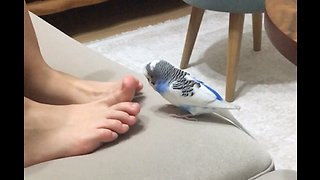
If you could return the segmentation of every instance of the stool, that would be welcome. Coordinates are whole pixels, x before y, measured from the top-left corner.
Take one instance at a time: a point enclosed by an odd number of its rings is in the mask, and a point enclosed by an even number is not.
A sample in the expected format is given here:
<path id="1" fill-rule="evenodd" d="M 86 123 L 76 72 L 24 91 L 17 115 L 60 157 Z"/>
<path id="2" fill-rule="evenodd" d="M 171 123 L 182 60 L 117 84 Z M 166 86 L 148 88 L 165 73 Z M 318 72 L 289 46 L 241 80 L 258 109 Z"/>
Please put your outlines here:
<path id="1" fill-rule="evenodd" d="M 264 11 L 264 0 L 182 0 L 192 6 L 191 15 L 190 19 L 183 52 L 182 59 L 180 64 L 180 68 L 183 69 L 187 68 L 197 35 L 202 19 L 205 9 L 224 12 L 229 12 L 229 25 L 228 46 L 227 57 L 226 80 L 226 88 L 225 99 L 230 102 L 234 100 L 234 96 L 236 84 L 237 76 L 237 67 L 240 54 L 240 50 L 243 30 L 244 17 L 245 13 L 252 13 L 253 33 L 253 47 L 254 51 L 260 51 L 261 47 L 262 14 Z"/>

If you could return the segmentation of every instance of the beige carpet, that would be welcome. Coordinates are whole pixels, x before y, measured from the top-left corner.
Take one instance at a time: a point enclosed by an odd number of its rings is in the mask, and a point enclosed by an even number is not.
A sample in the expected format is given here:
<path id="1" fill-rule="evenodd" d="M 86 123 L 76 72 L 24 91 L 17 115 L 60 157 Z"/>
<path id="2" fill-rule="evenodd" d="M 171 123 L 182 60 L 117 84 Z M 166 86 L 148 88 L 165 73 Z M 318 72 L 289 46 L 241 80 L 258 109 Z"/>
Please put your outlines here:
<path id="1" fill-rule="evenodd" d="M 232 112 L 233 114 L 244 127 L 246 127 L 267 150 L 273 158 L 277 169 L 297 169 L 297 68 L 282 56 L 273 46 L 263 30 L 262 45 L 262 51 L 256 52 L 252 51 L 251 15 L 246 15 L 244 29 L 239 67 L 236 97 L 235 103 L 241 106 L 241 110 Z M 155 25 L 143 28 L 92 42 L 84 43 L 90 48 L 100 53 L 105 57 L 136 71 L 142 72 L 142 67 L 148 62 L 155 59 L 165 59 L 178 67 L 182 54 L 185 37 L 189 20 L 189 16 L 177 19 L 171 20 Z M 206 10 L 190 62 L 190 67 L 186 70 L 200 79 L 206 82 L 217 90 L 224 98 L 225 82 L 225 65 L 228 29 L 228 14 L 219 12 L 207 11 Z"/>

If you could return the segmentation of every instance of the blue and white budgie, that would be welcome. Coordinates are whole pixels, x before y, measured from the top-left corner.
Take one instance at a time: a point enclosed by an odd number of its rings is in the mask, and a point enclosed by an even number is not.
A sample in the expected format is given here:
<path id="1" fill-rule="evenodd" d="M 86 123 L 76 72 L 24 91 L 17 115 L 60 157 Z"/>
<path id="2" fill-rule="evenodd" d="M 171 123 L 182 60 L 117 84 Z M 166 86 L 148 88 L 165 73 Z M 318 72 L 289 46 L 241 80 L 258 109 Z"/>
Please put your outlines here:
<path id="1" fill-rule="evenodd" d="M 239 109 L 240 107 L 223 100 L 223 98 L 219 95 L 217 91 L 207 85 L 203 82 L 191 76 L 189 73 L 175 67 L 166 61 L 162 60 L 157 60 L 149 62 L 145 67 L 144 73 L 149 83 L 161 96 L 174 105 L 180 108 L 185 111 L 189 112 L 192 116 L 209 113 L 214 113 L 219 114 L 220 111 L 231 109 Z M 233 118 L 227 120 L 231 120 L 233 124 L 243 129 L 240 123 Z"/>
<path id="2" fill-rule="evenodd" d="M 162 60 L 155 60 L 157 61 L 152 61 L 146 65 L 145 70 L 145 75 L 149 82 L 151 86 L 167 100 L 174 105 L 180 107 L 181 109 L 191 113 L 193 115 L 197 115 L 211 112 L 216 109 L 239 109 L 240 107 L 232 104 L 223 100 L 221 96 L 212 88 L 207 85 L 203 82 L 194 78 L 188 73 L 182 70 L 175 67 L 166 61 Z"/>

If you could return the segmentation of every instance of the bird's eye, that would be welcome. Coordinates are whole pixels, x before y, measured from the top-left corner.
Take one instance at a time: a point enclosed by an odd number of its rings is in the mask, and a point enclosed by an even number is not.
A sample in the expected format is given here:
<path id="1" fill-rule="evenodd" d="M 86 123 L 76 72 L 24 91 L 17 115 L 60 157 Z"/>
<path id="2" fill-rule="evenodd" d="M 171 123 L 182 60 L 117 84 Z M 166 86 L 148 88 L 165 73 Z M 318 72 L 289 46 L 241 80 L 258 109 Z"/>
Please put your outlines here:
<path id="1" fill-rule="evenodd" d="M 151 81 L 151 84 L 154 85 L 155 85 L 155 83 Z"/>

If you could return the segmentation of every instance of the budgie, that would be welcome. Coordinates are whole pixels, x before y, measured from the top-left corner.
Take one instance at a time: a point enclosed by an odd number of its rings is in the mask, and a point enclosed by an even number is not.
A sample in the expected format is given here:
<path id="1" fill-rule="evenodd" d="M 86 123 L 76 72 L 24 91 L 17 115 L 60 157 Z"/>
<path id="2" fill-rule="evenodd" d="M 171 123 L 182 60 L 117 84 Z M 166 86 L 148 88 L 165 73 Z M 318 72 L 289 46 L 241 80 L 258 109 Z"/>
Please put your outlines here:
<path id="1" fill-rule="evenodd" d="M 212 88 L 207 85 L 203 82 L 193 77 L 188 73 L 182 70 L 175 67 L 166 61 L 162 60 L 155 60 L 157 61 L 152 61 L 145 66 L 145 75 L 150 85 L 167 100 L 174 105 L 180 107 L 181 109 L 190 113 L 193 115 L 197 115 L 211 112 L 215 109 L 239 109 L 240 107 L 232 104 L 223 100 L 219 93 Z"/>
<path id="2" fill-rule="evenodd" d="M 164 60 L 155 60 L 150 62 L 146 65 L 144 69 L 144 73 L 150 85 L 164 98 L 172 104 L 176 106 L 185 111 L 189 112 L 192 116 L 214 112 L 219 114 L 219 111 L 223 110 L 236 109 L 240 109 L 240 107 L 231 103 L 224 101 L 217 91 L 207 85 L 203 82 L 193 77 L 187 72 L 175 67 L 168 62 Z M 240 123 L 233 119 L 227 119 L 237 126 L 243 129 Z"/>

